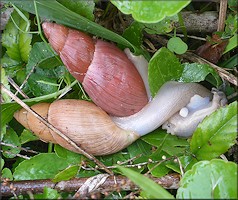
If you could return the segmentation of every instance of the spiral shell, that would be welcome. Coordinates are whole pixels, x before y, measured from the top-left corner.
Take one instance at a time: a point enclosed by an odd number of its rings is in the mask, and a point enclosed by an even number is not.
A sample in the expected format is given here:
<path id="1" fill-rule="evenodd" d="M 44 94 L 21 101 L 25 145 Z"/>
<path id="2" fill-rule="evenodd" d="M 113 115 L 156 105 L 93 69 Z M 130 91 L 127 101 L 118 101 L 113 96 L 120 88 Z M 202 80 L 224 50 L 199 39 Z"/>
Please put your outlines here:
<path id="1" fill-rule="evenodd" d="M 56 128 L 86 151 L 94 155 L 105 155 L 117 152 L 123 149 L 140 137 L 134 131 L 127 131 L 116 126 L 107 113 L 93 103 L 81 100 L 64 99 L 56 101 L 50 104 L 46 103 L 40 103 L 31 107 L 37 112 Z M 31 114 L 24 109 L 16 112 L 14 116 L 22 125 L 31 130 L 41 139 L 46 142 L 54 142 L 69 150 L 79 153 L 78 151 L 58 135 L 40 122 Z M 26 117 L 28 121 L 26 124 Z"/>
<path id="2" fill-rule="evenodd" d="M 81 82 L 85 90 L 95 104 L 102 108 L 103 110 L 112 115 L 119 116 L 129 116 L 139 111 L 147 104 L 148 100 L 146 90 L 143 81 L 134 65 L 127 57 L 123 51 L 122 51 L 113 44 L 100 40 L 94 40 L 87 35 L 79 31 L 67 28 L 67 27 L 53 23 L 44 22 L 42 26 L 45 34 L 54 50 L 59 54 L 63 62 L 74 77 Z"/>

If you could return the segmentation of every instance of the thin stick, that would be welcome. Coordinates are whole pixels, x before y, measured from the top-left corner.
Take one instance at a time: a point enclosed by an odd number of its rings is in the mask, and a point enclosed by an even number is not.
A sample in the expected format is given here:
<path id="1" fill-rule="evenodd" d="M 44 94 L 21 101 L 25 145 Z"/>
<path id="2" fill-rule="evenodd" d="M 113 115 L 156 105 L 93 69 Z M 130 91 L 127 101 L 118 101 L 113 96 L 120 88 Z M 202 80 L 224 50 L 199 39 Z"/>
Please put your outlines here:
<path id="1" fill-rule="evenodd" d="M 224 31 L 226 17 L 227 7 L 228 0 L 220 0 L 220 6 L 219 13 L 218 26 L 217 31 Z"/>
<path id="2" fill-rule="evenodd" d="M 11 77 L 8 77 L 8 80 L 11 85 L 18 91 L 16 92 L 19 92 L 22 96 L 23 97 L 26 99 L 30 99 L 29 98 L 20 88 Z M 17 95 L 17 93 L 14 94 Z"/>
<path id="3" fill-rule="evenodd" d="M 43 192 L 44 187 L 48 187 L 54 189 L 58 191 L 71 192 L 77 191 L 87 180 L 87 178 L 75 178 L 67 181 L 63 181 L 55 183 L 48 179 L 42 180 L 38 180 L 16 181 L 4 181 L 1 186 L 1 196 L 12 196 L 13 192 L 18 195 L 23 194 L 23 195 L 30 191 L 34 194 Z M 118 176 L 109 176 L 103 184 L 98 188 L 91 192 L 99 192 L 103 193 L 117 191 L 125 191 L 138 190 L 139 188 L 126 177 L 120 175 Z M 180 178 L 180 174 L 173 173 L 160 178 L 150 177 L 152 180 L 159 184 L 163 187 L 167 189 L 178 189 Z"/>
<path id="4" fill-rule="evenodd" d="M 48 127 L 57 134 L 63 139 L 70 145 L 74 147 L 79 153 L 84 155 L 85 156 L 89 159 L 96 163 L 98 166 L 102 167 L 103 170 L 111 175 L 114 173 L 111 170 L 107 169 L 107 167 L 92 155 L 88 153 L 80 147 L 72 140 L 65 135 L 48 122 L 34 111 L 26 104 L 22 101 L 10 91 L 2 84 L 1 85 L 1 90 L 11 97 L 13 99 L 20 105 L 35 117 Z"/>

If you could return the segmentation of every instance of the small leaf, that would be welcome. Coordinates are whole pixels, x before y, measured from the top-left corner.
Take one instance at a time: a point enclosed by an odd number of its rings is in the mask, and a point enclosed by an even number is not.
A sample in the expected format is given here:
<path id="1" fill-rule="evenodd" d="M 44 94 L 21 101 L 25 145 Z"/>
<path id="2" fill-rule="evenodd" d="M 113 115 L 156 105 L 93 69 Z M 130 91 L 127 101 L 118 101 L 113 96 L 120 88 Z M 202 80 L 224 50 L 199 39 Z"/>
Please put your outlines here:
<path id="1" fill-rule="evenodd" d="M 39 140 L 39 138 L 37 136 L 33 135 L 34 134 L 30 131 L 26 129 L 24 129 L 23 132 L 22 132 L 20 137 L 19 138 L 21 144 L 24 144 L 31 141 Z"/>
<path id="2" fill-rule="evenodd" d="M 169 17 L 165 17 L 162 21 L 155 23 L 145 23 L 143 24 L 144 28 L 145 31 L 150 34 L 163 34 L 171 32 L 173 30 L 174 26 L 175 23 L 178 22 L 178 16 L 176 13 L 176 15 Z"/>
<path id="3" fill-rule="evenodd" d="M 11 128 L 8 128 L 6 133 L 3 138 L 3 142 L 7 144 L 10 144 L 17 147 L 6 146 L 2 146 L 3 154 L 6 158 L 14 158 L 20 151 L 21 144 L 20 144 L 18 136 L 15 131 Z"/>
<path id="4" fill-rule="evenodd" d="M 230 38 L 226 47 L 223 53 L 224 54 L 230 51 L 238 46 L 238 40 L 237 39 L 238 35 L 236 33 L 234 36 Z"/>
<path id="5" fill-rule="evenodd" d="M 112 0 L 114 1 L 111 1 L 120 11 L 126 14 L 132 14 L 132 17 L 137 21 L 145 23 L 154 23 L 158 22 L 162 20 L 167 16 L 172 16 L 179 12 L 190 3 L 190 0 L 176 1 L 124 1 L 118 1 Z"/>
<path id="6" fill-rule="evenodd" d="M 11 170 L 8 168 L 4 168 L 1 172 L 1 178 L 6 178 L 10 180 L 10 181 L 13 180 L 13 176 Z"/>
<path id="7" fill-rule="evenodd" d="M 188 47 L 186 43 L 181 40 L 181 38 L 177 37 L 172 37 L 174 38 L 170 38 L 167 44 L 167 48 L 171 51 L 176 53 L 177 54 L 183 54 L 187 51 Z"/>
<path id="8" fill-rule="evenodd" d="M 69 165 L 66 161 L 65 159 L 59 158 L 56 154 L 52 153 L 41 153 L 37 155 L 28 160 L 26 160 L 22 162 L 17 166 L 13 175 L 15 180 L 26 180 L 45 179 L 52 179 L 60 171 L 64 169 Z"/>
<path id="9" fill-rule="evenodd" d="M 5 73 L 5 69 L 1 67 L 1 83 L 9 90 L 10 90 L 10 86 L 8 82 L 8 79 Z M 11 102 L 11 98 L 5 93 L 2 92 L 1 94 L 3 99 L 5 103 L 10 102 Z"/>
<path id="10" fill-rule="evenodd" d="M 118 169 L 130 179 L 137 185 L 152 198 L 156 199 L 160 198 L 165 199 L 174 199 L 174 196 L 172 195 L 162 187 L 158 184 L 153 181 L 147 177 L 134 171 L 131 169 L 126 168 L 119 166 L 118 165 Z"/>
<path id="11" fill-rule="evenodd" d="M 13 59 L 17 61 L 22 61 L 26 62 L 28 61 L 29 53 L 31 49 L 31 45 L 30 45 L 32 37 L 32 34 L 26 33 L 21 32 L 15 25 L 12 21 L 12 19 L 11 19 L 6 26 L 6 27 L 2 36 L 2 44 L 5 48 L 6 46 L 8 56 Z M 25 31 L 25 30 L 27 26 L 27 22 L 22 19 L 19 14 L 15 11 L 13 11 L 12 16 L 12 17 L 17 25 L 21 30 Z M 29 15 L 28 12 L 23 12 L 23 13 L 28 19 Z"/>
<path id="12" fill-rule="evenodd" d="M 155 96 L 161 86 L 166 82 L 171 80 L 175 80 L 179 79 L 182 73 L 183 69 L 183 68 L 177 57 L 170 51 L 166 48 L 162 47 L 155 53 L 149 62 L 148 69 L 148 79 L 151 92 L 152 96 Z"/>
<path id="13" fill-rule="evenodd" d="M 205 160 L 205 159 L 209 160 L 215 158 L 224 153 L 233 145 L 236 143 L 237 131 L 237 102 L 234 102 L 229 105 L 225 107 L 219 109 L 203 120 L 199 125 L 195 131 L 190 142 L 191 151 L 195 155 L 198 160 Z"/>
<path id="14" fill-rule="evenodd" d="M 193 166 L 191 170 L 187 171 L 182 178 L 180 182 L 180 186 L 177 192 L 177 199 L 237 199 L 237 164 L 232 162 L 227 162 L 223 160 L 215 159 L 210 161 L 201 161 L 197 163 Z"/>
<path id="15" fill-rule="evenodd" d="M 51 188 L 45 187 L 44 186 L 43 193 L 41 194 L 35 194 L 34 197 L 36 199 L 62 199 L 60 194 L 59 194 L 57 190 Z"/>
<path id="16" fill-rule="evenodd" d="M 0 167 L 1 171 L 3 168 L 5 163 L 4 159 L 1 158 Z"/>
<path id="17" fill-rule="evenodd" d="M 77 165 L 72 165 L 74 166 L 70 166 L 65 169 L 57 174 L 55 176 L 52 181 L 55 182 L 59 182 L 63 180 L 69 180 L 74 177 L 75 177 L 79 169 L 79 166 Z"/>
<path id="18" fill-rule="evenodd" d="M 221 84 L 221 80 L 219 76 L 215 70 L 216 69 L 211 68 L 208 64 L 190 63 L 185 63 L 183 64 L 184 68 L 183 73 L 180 80 L 184 82 L 199 82 L 204 81 L 206 77 L 210 74 L 215 78 L 216 82 L 216 86 L 218 86 Z"/>

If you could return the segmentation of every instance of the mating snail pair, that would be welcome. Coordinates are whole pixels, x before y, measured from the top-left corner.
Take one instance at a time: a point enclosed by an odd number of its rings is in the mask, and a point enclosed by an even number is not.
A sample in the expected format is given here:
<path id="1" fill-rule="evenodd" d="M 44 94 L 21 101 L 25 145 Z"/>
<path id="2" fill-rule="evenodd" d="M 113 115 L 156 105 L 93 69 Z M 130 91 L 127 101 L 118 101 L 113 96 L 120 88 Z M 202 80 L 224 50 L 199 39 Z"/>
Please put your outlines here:
<path id="1" fill-rule="evenodd" d="M 56 128 L 66 135 L 83 149 L 94 155 L 105 155 L 117 152 L 125 148 L 140 137 L 152 131 L 161 126 L 169 132 L 176 135 L 187 137 L 191 135 L 199 123 L 208 115 L 227 102 L 223 93 L 213 89 L 213 99 L 211 92 L 204 87 L 196 83 L 182 83 L 171 81 L 164 84 L 154 98 L 151 100 L 148 84 L 147 75 L 147 62 L 143 56 L 135 56 L 127 49 L 125 53 L 112 44 L 101 40 L 95 40 L 84 33 L 54 23 L 44 22 L 42 26 L 46 36 L 54 50 L 59 54 L 63 62 L 73 76 L 82 83 L 83 87 L 94 103 L 81 100 L 64 99 L 49 103 L 40 103 L 31 107 Z M 31 130 L 43 141 L 57 143 L 70 150 L 77 152 L 77 150 L 72 147 L 59 136 L 43 124 L 31 114 L 22 108 L 13 115 L 22 125 Z"/>

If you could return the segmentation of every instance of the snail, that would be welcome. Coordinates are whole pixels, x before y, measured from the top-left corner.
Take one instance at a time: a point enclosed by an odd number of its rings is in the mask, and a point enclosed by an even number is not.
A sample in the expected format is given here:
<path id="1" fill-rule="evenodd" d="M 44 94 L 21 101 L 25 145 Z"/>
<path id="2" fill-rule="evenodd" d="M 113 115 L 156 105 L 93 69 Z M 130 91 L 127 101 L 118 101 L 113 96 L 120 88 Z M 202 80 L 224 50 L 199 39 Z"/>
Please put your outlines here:
<path id="1" fill-rule="evenodd" d="M 45 118 L 56 128 L 66 135 L 83 149 L 92 154 L 97 156 L 102 155 L 106 155 L 115 153 L 125 148 L 142 136 L 154 130 L 162 125 L 167 126 L 170 119 L 176 118 L 181 109 L 185 108 L 189 102 L 191 98 L 199 96 L 206 99 L 211 97 L 210 91 L 196 83 L 166 82 L 161 88 L 153 100 L 152 100 L 141 110 L 136 114 L 126 117 L 115 117 L 110 116 L 104 111 L 93 103 L 82 100 L 62 99 L 51 103 L 40 103 L 32 106 L 33 110 L 41 112 L 40 115 Z M 14 114 L 15 119 L 32 131 L 44 141 L 49 142 L 57 143 L 65 148 L 75 152 L 77 151 L 55 133 L 48 128 L 32 115 L 23 108 Z M 208 101 L 203 105 L 192 111 L 192 117 L 184 120 L 185 125 L 187 120 L 191 122 L 187 127 L 182 124 L 176 124 L 176 120 L 172 120 L 173 125 L 179 129 L 178 136 L 184 131 L 187 137 L 193 132 L 197 125 L 203 118 L 211 113 L 224 103 L 224 96 L 219 92 L 214 91 L 214 96 L 212 102 Z M 201 112 L 204 114 L 197 121 L 195 112 Z M 190 133 L 188 134 L 186 129 L 189 129 Z M 193 120 L 194 115 L 196 120 Z"/>
<path id="2" fill-rule="evenodd" d="M 42 26 L 46 37 L 53 48 L 59 55 L 61 59 L 72 75 L 81 82 L 85 90 L 94 103 L 111 115 L 120 116 L 128 116 L 138 112 L 140 110 L 147 104 L 148 100 L 146 91 L 143 80 L 131 61 L 128 58 L 125 53 L 115 46 L 114 44 L 100 40 L 93 39 L 85 33 L 57 24 L 48 22 L 44 22 Z"/>
<path id="3" fill-rule="evenodd" d="M 107 44 L 100 40 L 94 41 L 85 34 L 81 36 L 81 32 L 67 28 L 61 25 L 45 22 L 43 28 L 46 36 L 53 47 L 74 77 L 81 81 L 86 91 L 94 103 L 81 100 L 64 99 L 55 101 L 51 103 L 40 103 L 32 106 L 33 109 L 64 134 L 76 143 L 87 152 L 97 156 L 115 153 L 125 148 L 142 136 L 149 133 L 157 128 L 161 126 L 170 133 L 184 137 L 189 137 L 193 132 L 199 123 L 208 115 L 221 106 L 225 105 L 226 99 L 222 92 L 215 90 L 211 92 L 200 84 L 194 83 L 183 83 L 172 81 L 167 82 L 162 86 L 153 99 L 151 98 L 148 86 L 147 73 L 147 61 L 141 56 L 135 56 L 127 49 L 124 53 L 111 44 Z M 32 114 L 28 113 L 25 109 L 21 109 L 14 114 L 16 120 L 36 134 L 42 141 L 57 143 L 67 149 L 79 153 L 75 148 L 71 146 L 55 133 L 40 122 Z M 89 39 L 89 44 L 84 44 L 81 50 L 72 50 L 77 44 L 86 43 Z M 119 88 L 113 93 L 108 92 L 120 86 L 126 81 L 126 90 Z M 105 47 L 110 49 L 106 49 L 106 53 L 101 58 L 95 58 Z M 118 61 L 110 61 L 114 67 L 110 69 L 106 55 Z M 123 62 L 125 66 L 117 67 L 116 62 L 126 61 L 129 67 Z M 79 62 L 80 71 L 73 71 L 77 67 L 75 62 Z M 75 56 L 76 52 L 80 55 L 75 59 L 68 59 Z M 66 42 L 73 37 L 73 44 Z M 117 99 L 112 104 L 110 98 L 115 98 Z M 117 71 L 109 75 L 108 73 L 115 69 Z M 103 60 L 106 60 L 106 67 L 103 66 Z M 106 84 L 101 83 L 104 77 L 106 81 Z M 92 74 L 94 67 L 96 68 L 95 75 Z M 57 40 L 51 37 L 55 34 Z M 128 96 L 134 100 L 130 102 Z M 133 83 L 140 85 L 134 87 Z M 133 87 L 132 91 L 126 92 Z M 113 51 L 117 52 L 112 56 Z M 99 79 L 94 81 L 94 77 Z M 117 53 L 120 55 L 117 59 Z M 128 108 L 130 112 L 126 112 Z"/>

